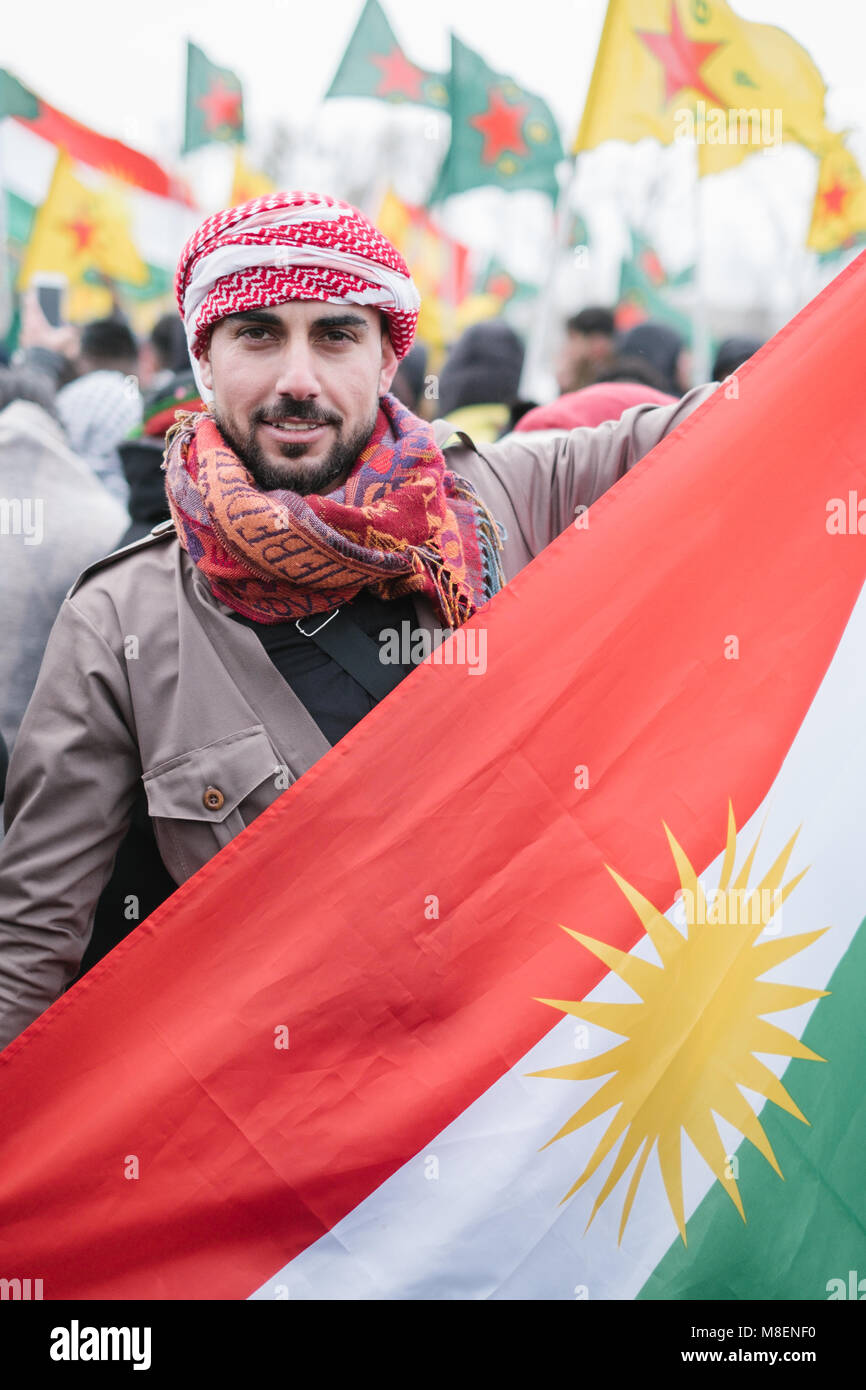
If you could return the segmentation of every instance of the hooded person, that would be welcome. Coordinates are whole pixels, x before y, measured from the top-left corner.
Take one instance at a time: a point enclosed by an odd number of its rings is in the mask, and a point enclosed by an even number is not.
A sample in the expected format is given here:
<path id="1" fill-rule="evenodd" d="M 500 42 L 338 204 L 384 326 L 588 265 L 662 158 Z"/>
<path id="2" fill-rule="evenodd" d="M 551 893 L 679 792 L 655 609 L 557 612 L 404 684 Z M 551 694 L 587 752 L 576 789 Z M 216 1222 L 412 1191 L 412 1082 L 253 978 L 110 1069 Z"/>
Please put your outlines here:
<path id="1" fill-rule="evenodd" d="M 128 507 L 130 523 L 120 544 L 127 545 L 142 538 L 156 526 L 170 517 L 162 466 L 167 432 L 175 424 L 178 411 L 200 411 L 203 407 L 191 368 L 184 326 L 181 317 L 176 312 L 160 316 L 142 348 L 142 356 L 147 358 L 149 379 L 142 400 L 142 420 L 118 447 L 128 490 Z"/>
<path id="2" fill-rule="evenodd" d="M 647 322 L 638 325 L 626 333 L 617 345 L 617 355 L 623 358 L 636 357 L 646 359 L 656 371 L 663 390 L 680 397 L 687 388 L 685 379 L 688 371 L 688 352 L 682 336 L 668 325 L 654 322 Z"/>
<path id="3" fill-rule="evenodd" d="M 524 358 L 524 346 L 515 331 L 502 320 L 492 320 L 470 325 L 454 345 L 440 373 L 438 409 L 442 416 L 448 418 L 455 428 L 465 430 L 478 442 L 492 442 L 505 432 L 509 422 L 511 408 L 517 399 Z"/>
<path id="4" fill-rule="evenodd" d="M 753 336 L 733 336 L 723 340 L 718 347 L 712 370 L 713 381 L 721 382 L 734 372 L 763 346 L 764 340 Z"/>
<path id="5" fill-rule="evenodd" d="M 329 196 L 292 192 L 272 194 L 208 218 L 182 250 L 175 285 L 204 410 L 184 414 L 169 433 L 164 477 L 172 520 L 84 572 L 63 603 L 10 764 L 5 808 L 7 833 L 0 850 L 0 1047 L 47 1007 L 75 977 L 91 937 L 95 906 L 136 808 L 143 809 L 167 876 L 181 884 L 271 805 L 421 661 L 700 404 L 708 387 L 665 409 L 638 405 L 613 424 L 543 438 L 524 435 L 481 446 L 446 421 L 422 422 L 389 392 L 398 364 L 412 343 L 420 300 L 401 255 L 358 210 Z M 398 813 L 372 784 L 368 789 L 370 821 Z M 431 760 L 447 756 L 447 748 L 430 745 Z M 478 662 L 478 649 L 466 643 L 466 661 Z M 136 924 L 120 919 L 117 937 Z"/>

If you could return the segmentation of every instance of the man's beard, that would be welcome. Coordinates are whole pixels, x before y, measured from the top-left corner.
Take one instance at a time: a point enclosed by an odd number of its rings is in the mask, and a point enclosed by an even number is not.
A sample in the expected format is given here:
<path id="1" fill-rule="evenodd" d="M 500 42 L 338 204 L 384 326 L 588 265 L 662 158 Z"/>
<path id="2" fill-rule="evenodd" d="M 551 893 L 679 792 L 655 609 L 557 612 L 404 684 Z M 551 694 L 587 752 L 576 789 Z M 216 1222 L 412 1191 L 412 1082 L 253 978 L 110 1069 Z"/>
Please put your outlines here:
<path id="1" fill-rule="evenodd" d="M 315 466 L 297 469 L 273 463 L 265 457 L 256 437 L 256 427 L 266 421 L 305 420 L 341 428 L 342 421 L 339 416 L 326 414 L 313 403 L 283 398 L 276 409 L 259 408 L 252 414 L 246 439 L 238 437 L 214 406 L 214 420 L 224 439 L 251 474 L 258 488 L 263 491 L 286 490 L 305 495 L 325 492 L 337 482 L 344 480 L 372 436 L 378 413 L 378 401 L 371 421 L 343 440 L 338 437 L 328 454 Z M 279 445 L 280 454 L 287 460 L 302 458 L 311 446 L 305 443 L 293 443 L 288 439 Z"/>

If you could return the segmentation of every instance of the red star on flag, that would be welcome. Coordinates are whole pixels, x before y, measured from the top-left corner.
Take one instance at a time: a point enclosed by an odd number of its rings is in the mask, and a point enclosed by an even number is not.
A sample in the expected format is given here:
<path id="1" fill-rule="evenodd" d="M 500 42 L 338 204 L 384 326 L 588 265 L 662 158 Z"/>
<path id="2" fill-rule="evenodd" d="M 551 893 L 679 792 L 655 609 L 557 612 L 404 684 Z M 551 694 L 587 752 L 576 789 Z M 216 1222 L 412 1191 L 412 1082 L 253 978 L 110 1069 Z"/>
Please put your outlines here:
<path id="1" fill-rule="evenodd" d="M 81 215 L 74 220 L 65 223 L 64 227 L 72 233 L 76 240 L 75 252 L 80 252 L 88 247 L 95 233 L 96 227 Z"/>
<path id="2" fill-rule="evenodd" d="M 207 132 L 213 132 L 224 126 L 235 128 L 240 126 L 241 118 L 240 113 L 242 98 L 240 90 L 229 88 L 219 76 L 205 95 L 198 98 L 197 104 L 205 113 Z"/>
<path id="3" fill-rule="evenodd" d="M 844 202 L 848 195 L 848 189 L 837 181 L 829 188 L 824 191 L 822 196 L 826 212 L 838 214 L 841 213 Z"/>
<path id="4" fill-rule="evenodd" d="M 505 272 L 501 272 L 491 277 L 487 286 L 487 292 L 504 300 L 509 298 L 514 292 L 514 282 Z"/>
<path id="5" fill-rule="evenodd" d="M 645 275 L 654 285 L 659 286 L 663 284 L 666 278 L 666 274 L 657 254 L 653 249 L 646 249 L 640 257 L 640 265 Z"/>
<path id="6" fill-rule="evenodd" d="M 388 54 L 372 55 L 372 62 L 380 69 L 382 76 L 376 91 L 376 96 L 385 96 L 391 94 L 401 95 L 409 99 L 422 99 L 422 85 L 425 75 L 423 71 L 408 61 L 398 46 Z"/>
<path id="7" fill-rule="evenodd" d="M 626 298 L 620 302 L 615 311 L 615 326 L 619 332 L 626 332 L 647 320 L 647 313 L 635 300 Z"/>
<path id="8" fill-rule="evenodd" d="M 723 45 L 718 42 L 700 42 L 688 39 L 683 30 L 676 4 L 672 2 L 670 31 L 662 34 L 636 30 L 638 36 L 664 68 L 665 86 L 665 105 L 679 92 L 685 89 L 691 89 L 706 97 L 715 105 L 719 105 L 719 98 L 705 83 L 700 72 L 701 67 L 715 50 Z"/>
<path id="9" fill-rule="evenodd" d="M 521 156 L 529 153 L 523 139 L 522 127 L 529 110 L 529 104 L 510 105 L 505 102 L 499 89 L 493 86 L 488 91 L 488 107 L 486 111 L 470 119 L 470 124 L 481 132 L 485 140 L 481 157 L 483 164 L 494 163 L 505 149 Z"/>

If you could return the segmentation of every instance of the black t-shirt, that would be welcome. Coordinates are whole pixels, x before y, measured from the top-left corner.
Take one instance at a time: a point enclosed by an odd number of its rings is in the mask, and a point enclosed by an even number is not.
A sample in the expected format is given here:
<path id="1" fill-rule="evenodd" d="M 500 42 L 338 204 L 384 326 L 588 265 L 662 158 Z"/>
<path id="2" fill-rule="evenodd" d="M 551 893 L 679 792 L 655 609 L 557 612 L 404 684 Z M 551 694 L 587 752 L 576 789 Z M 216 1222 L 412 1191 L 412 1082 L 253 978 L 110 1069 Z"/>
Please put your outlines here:
<path id="1" fill-rule="evenodd" d="M 293 620 L 275 624 L 264 624 L 237 614 L 235 619 L 253 629 L 273 663 L 309 712 L 331 744 L 335 744 L 375 706 L 377 700 L 314 641 L 299 632 Z M 417 626 L 414 606 L 409 596 L 385 601 L 364 588 L 353 601 L 341 606 L 378 646 L 383 632 L 391 628 L 402 635 L 404 622 L 413 630 Z M 326 615 L 317 615 L 304 621 L 304 626 L 311 628 Z M 394 668 L 406 676 L 412 668 L 411 663 Z"/>

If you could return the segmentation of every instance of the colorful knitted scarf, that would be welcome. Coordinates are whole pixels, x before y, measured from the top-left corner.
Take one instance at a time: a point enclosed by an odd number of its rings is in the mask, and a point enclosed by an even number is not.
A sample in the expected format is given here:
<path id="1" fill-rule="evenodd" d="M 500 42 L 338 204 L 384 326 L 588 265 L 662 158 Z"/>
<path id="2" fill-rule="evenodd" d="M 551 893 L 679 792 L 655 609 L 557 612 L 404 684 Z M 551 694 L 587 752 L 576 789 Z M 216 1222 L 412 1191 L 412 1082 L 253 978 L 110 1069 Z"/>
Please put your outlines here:
<path id="1" fill-rule="evenodd" d="M 167 494 L 180 542 L 209 582 L 213 595 L 240 613 L 261 623 L 274 623 L 333 610 L 367 587 L 384 600 L 416 592 L 430 597 L 447 627 L 458 627 L 505 584 L 500 560 L 501 530 L 469 482 L 447 468 L 429 425 L 411 413 L 392 395 L 382 396 L 374 433 L 343 486 L 330 494 L 302 496 L 289 490 L 261 491 L 238 456 L 227 446 L 210 413 L 183 416 L 169 433 L 165 465 Z"/>

